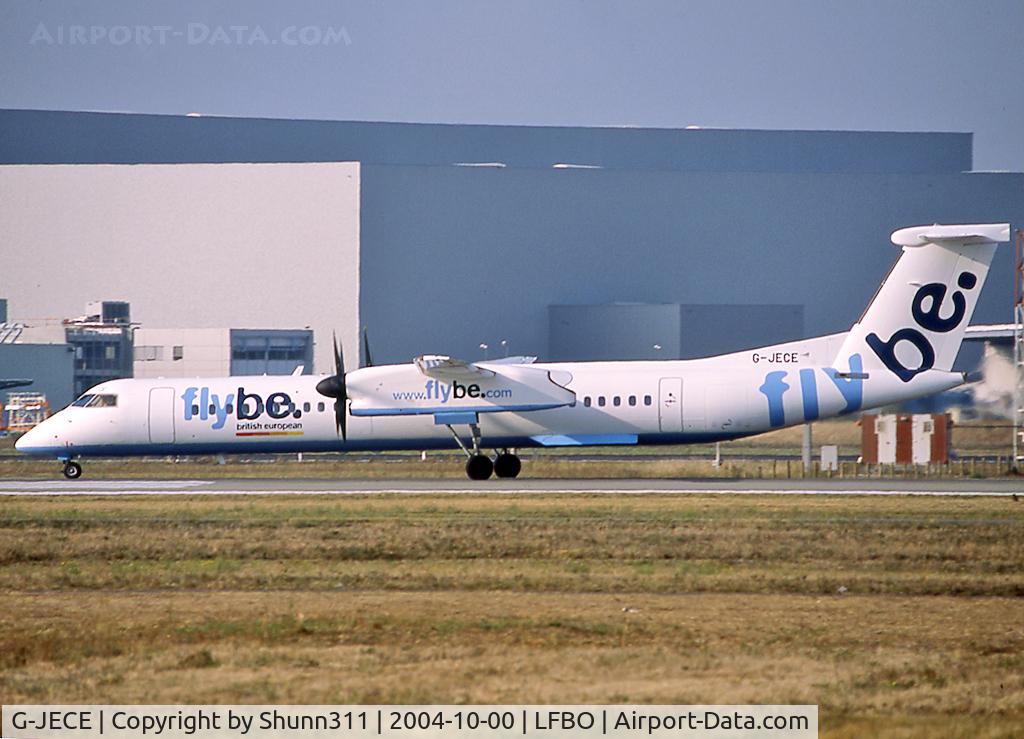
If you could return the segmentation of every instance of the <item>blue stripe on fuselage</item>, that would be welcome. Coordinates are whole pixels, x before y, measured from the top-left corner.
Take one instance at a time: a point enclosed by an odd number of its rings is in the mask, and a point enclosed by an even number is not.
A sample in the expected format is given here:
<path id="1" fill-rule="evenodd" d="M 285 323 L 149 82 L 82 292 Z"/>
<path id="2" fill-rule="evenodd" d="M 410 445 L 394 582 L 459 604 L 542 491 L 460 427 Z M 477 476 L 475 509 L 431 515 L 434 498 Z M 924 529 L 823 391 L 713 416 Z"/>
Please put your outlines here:
<path id="1" fill-rule="evenodd" d="M 272 453 L 326 452 L 457 449 L 453 438 L 438 437 L 430 439 L 417 438 L 361 440 L 293 440 L 255 441 L 229 446 L 214 443 L 128 444 L 78 446 L 34 447 L 18 451 L 34 457 L 60 458 L 188 455 L 203 455 Z M 662 445 L 708 443 L 730 440 L 753 434 L 733 433 L 654 433 L 637 435 L 636 443 L 643 445 Z M 511 447 L 534 448 L 545 446 L 530 437 L 514 436 L 484 437 L 484 446 L 498 448 Z M 597 442 L 586 446 L 608 446 Z M 609 440 L 614 444 L 618 440 L 613 436 Z"/>

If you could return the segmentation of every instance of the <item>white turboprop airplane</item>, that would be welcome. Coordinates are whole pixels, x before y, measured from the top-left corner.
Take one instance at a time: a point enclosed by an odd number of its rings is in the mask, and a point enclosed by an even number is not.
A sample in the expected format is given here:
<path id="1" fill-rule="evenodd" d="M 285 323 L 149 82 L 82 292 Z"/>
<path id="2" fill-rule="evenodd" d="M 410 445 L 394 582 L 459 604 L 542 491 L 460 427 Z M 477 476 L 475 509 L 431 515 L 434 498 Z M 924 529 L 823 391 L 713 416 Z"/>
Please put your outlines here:
<path id="1" fill-rule="evenodd" d="M 535 363 L 528 357 L 470 363 L 442 356 L 420 356 L 410 364 L 366 367 L 347 373 L 335 342 L 336 374 L 329 376 L 254 376 L 195 379 L 124 379 L 102 383 L 21 437 L 15 446 L 24 453 L 60 459 L 65 477 L 78 478 L 82 470 L 76 458 L 107 456 L 451 448 L 456 444 L 467 454 L 466 472 L 471 479 L 514 478 L 522 467 L 513 450 L 520 447 L 673 444 L 726 440 L 929 395 L 963 385 L 967 376 L 951 370 L 998 244 L 1009 241 L 1009 224 L 919 226 L 897 230 L 891 239 L 903 252 L 859 321 L 848 332 L 695 360 Z M 493 461 L 482 448 L 498 450 Z"/>

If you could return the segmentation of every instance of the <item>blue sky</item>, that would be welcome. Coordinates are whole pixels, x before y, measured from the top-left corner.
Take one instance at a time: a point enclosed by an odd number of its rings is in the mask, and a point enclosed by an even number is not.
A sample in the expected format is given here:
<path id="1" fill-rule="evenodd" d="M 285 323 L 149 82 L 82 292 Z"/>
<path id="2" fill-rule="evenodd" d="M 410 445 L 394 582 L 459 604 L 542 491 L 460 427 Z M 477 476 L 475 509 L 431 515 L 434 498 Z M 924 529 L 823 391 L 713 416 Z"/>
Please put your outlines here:
<path id="1" fill-rule="evenodd" d="M 974 131 L 976 168 L 1024 171 L 1024 1 L 950 2 L 946 0 L 726 0 L 621 2 L 444 0 L 440 2 L 353 2 L 251 0 L 213 3 L 185 0 L 163 3 L 116 0 L 82 2 L 3 0 L 0 4 L 0 107 L 103 110 L 339 119 L 560 125 Z"/>

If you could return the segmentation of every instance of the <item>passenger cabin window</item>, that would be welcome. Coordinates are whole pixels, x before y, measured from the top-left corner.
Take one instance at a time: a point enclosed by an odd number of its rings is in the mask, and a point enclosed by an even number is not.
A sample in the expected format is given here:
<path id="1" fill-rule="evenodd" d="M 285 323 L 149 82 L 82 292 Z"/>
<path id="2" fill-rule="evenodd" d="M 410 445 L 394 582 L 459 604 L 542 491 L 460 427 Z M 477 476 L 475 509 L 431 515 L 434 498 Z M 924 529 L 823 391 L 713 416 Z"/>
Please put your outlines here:
<path id="1" fill-rule="evenodd" d="M 317 407 L 318 412 L 323 412 L 325 409 L 325 403 L 323 402 L 318 402 Z"/>
<path id="2" fill-rule="evenodd" d="M 636 406 L 637 402 L 637 399 L 635 395 L 631 395 L 630 397 L 629 395 L 628 402 L 629 406 Z"/>
<path id="3" fill-rule="evenodd" d="M 605 397 L 603 396 L 599 396 L 598 399 L 598 406 L 603 407 L 605 406 L 606 402 Z"/>
<path id="4" fill-rule="evenodd" d="M 587 407 L 591 407 L 591 397 L 589 396 L 585 396 L 583 402 L 584 406 Z"/>
<path id="5" fill-rule="evenodd" d="M 113 394 L 85 394 L 76 400 L 72 405 L 79 407 L 116 407 L 117 403 L 117 396 Z"/>
<path id="6" fill-rule="evenodd" d="M 652 405 L 652 396 L 648 395 L 644 395 L 644 406 L 648 406 Z"/>
<path id="7" fill-rule="evenodd" d="M 613 401 L 613 405 L 617 407 L 621 405 L 621 400 L 620 396 L 614 396 Z"/>
<path id="8" fill-rule="evenodd" d="M 307 413 L 310 412 L 310 403 L 306 401 L 303 405 L 303 412 Z"/>

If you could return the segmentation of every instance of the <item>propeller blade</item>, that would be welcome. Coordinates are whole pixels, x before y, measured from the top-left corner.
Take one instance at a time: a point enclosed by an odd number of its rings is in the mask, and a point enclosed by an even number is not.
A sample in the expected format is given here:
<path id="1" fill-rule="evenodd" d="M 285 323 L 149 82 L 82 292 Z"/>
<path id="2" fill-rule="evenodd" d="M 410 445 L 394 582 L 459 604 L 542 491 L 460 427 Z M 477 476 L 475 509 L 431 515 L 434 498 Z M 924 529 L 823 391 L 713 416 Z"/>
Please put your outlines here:
<path id="1" fill-rule="evenodd" d="M 316 390 L 322 395 L 335 399 L 334 407 L 336 427 L 336 432 L 340 434 L 343 440 L 347 440 L 347 387 L 345 373 L 343 352 L 338 343 L 336 335 L 332 335 L 336 374 L 320 381 L 316 386 Z"/>
<path id="2" fill-rule="evenodd" d="M 365 366 L 370 367 L 374 366 L 370 349 L 368 337 L 368 331 L 365 326 L 363 329 L 363 345 L 365 362 L 366 362 Z"/>

